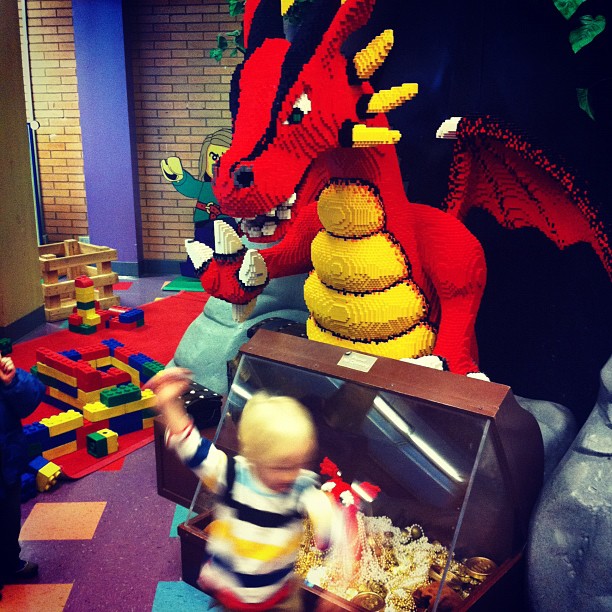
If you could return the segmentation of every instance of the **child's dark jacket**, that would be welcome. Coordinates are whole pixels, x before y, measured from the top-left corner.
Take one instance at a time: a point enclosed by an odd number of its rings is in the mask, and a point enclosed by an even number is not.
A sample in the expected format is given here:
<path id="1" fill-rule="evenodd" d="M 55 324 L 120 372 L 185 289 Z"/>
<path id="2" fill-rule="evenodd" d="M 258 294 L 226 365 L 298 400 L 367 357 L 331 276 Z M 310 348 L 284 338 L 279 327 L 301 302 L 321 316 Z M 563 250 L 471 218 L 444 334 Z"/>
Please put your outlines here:
<path id="1" fill-rule="evenodd" d="M 30 374 L 18 368 L 15 377 L 9 385 L 0 384 L 0 499 L 5 498 L 6 488 L 16 484 L 20 478 L 27 464 L 27 450 L 21 420 L 31 414 L 36 408 L 44 396 L 45 388 L 42 382 Z"/>

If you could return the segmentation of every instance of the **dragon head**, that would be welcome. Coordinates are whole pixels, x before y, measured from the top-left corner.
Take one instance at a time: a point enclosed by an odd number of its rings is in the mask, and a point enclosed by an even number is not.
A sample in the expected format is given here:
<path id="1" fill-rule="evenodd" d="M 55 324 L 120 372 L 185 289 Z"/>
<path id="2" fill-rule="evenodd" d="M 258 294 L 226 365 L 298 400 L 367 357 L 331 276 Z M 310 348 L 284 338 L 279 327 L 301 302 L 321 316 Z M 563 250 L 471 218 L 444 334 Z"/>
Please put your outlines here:
<path id="1" fill-rule="evenodd" d="M 221 160 L 215 176 L 215 193 L 225 213 L 241 219 L 243 231 L 253 242 L 273 242 L 282 238 L 303 207 L 311 203 L 322 178 L 317 179 L 317 161 L 344 147 L 352 148 L 359 139 L 356 128 L 387 130 L 386 118 L 376 109 L 375 95 L 367 79 L 378 66 L 376 56 L 385 56 L 392 43 L 392 31 L 387 31 L 369 44 L 373 47 L 348 61 L 341 52 L 342 43 L 369 20 L 375 0 L 314 1 L 303 23 L 292 40 L 281 37 L 270 16 L 274 3 L 279 20 L 278 4 L 267 0 L 252 0 L 246 5 L 245 28 L 247 50 L 244 63 L 236 70 L 232 87 L 233 142 Z M 366 137 L 367 146 L 372 146 L 371 137 Z"/>

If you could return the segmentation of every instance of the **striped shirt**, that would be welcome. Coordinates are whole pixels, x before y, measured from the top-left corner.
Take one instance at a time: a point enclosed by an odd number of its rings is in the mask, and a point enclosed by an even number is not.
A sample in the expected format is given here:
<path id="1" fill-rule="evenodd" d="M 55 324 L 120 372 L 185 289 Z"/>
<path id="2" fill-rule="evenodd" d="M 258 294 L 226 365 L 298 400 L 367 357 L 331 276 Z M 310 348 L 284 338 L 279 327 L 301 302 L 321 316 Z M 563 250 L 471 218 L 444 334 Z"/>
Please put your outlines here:
<path id="1" fill-rule="evenodd" d="M 318 487 L 318 476 L 312 472 L 302 469 L 291 489 L 282 493 L 272 491 L 260 482 L 243 456 L 229 457 L 201 435 L 192 422 L 184 431 L 173 435 L 166 431 L 166 442 L 217 497 L 213 515 L 214 519 L 207 530 L 207 553 L 209 557 L 201 570 L 199 584 L 227 607 L 249 610 L 266 609 L 274 602 L 280 601 L 292 591 L 294 577 L 293 570 L 303 533 L 305 515 L 316 517 L 317 536 L 325 547 L 329 541 L 332 507 L 328 497 Z"/>

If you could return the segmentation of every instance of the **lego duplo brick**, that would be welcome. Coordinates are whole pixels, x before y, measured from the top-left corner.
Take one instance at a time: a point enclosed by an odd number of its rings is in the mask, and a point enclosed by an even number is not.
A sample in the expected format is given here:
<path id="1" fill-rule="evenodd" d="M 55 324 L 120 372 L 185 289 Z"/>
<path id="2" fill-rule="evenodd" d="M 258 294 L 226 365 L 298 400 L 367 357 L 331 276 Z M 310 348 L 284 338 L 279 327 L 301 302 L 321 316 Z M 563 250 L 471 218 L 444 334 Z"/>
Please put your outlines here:
<path id="1" fill-rule="evenodd" d="M 76 302 L 77 314 L 83 314 L 79 311 L 84 311 L 86 312 L 91 311 L 95 311 L 95 300 L 87 301 L 80 301 L 77 294 L 77 300 Z"/>
<path id="2" fill-rule="evenodd" d="M 102 458 L 118 450 L 118 434 L 108 429 L 102 429 L 87 435 L 87 452 L 91 455 L 97 458 Z"/>
<path id="3" fill-rule="evenodd" d="M 61 468 L 51 461 L 48 460 L 43 457 L 39 457 L 35 462 L 30 462 L 29 469 L 34 472 L 36 479 L 36 486 L 38 491 L 41 492 L 46 491 L 56 484 L 61 472 Z"/>
<path id="4" fill-rule="evenodd" d="M 142 390 L 142 398 L 136 401 L 123 404 L 124 412 L 126 414 L 133 412 L 138 411 L 145 409 L 149 409 L 157 405 L 157 399 L 154 393 L 149 389 Z"/>
<path id="5" fill-rule="evenodd" d="M 129 373 L 114 366 L 112 366 L 106 370 L 104 379 L 110 383 L 109 385 L 119 385 L 131 382 L 132 378 Z"/>
<path id="6" fill-rule="evenodd" d="M 88 325 L 83 322 L 80 326 L 68 324 L 69 331 L 83 335 L 90 335 L 94 334 L 97 330 L 96 325 Z"/>
<path id="7" fill-rule="evenodd" d="M 75 410 L 71 410 L 55 415 L 39 420 L 41 424 L 49 428 L 50 437 L 54 437 L 67 432 L 75 430 L 83 425 L 83 415 Z"/>
<path id="8" fill-rule="evenodd" d="M 121 322 L 118 317 L 112 317 L 109 321 L 109 329 L 125 329 L 129 330 L 134 329 L 138 326 L 138 322 L 134 321 L 127 323 Z"/>
<path id="9" fill-rule="evenodd" d="M 12 353 L 12 343 L 11 339 L 4 337 L 0 339 L 0 355 L 4 356 L 8 355 Z"/>
<path id="10" fill-rule="evenodd" d="M 111 357 L 111 362 L 113 366 L 129 374 L 133 384 L 139 386 L 141 383 L 140 373 L 134 368 L 133 368 L 126 363 L 114 357 Z"/>
<path id="11" fill-rule="evenodd" d="M 131 323 L 140 321 L 144 321 L 144 311 L 136 308 L 132 308 L 126 312 L 119 314 L 118 318 L 121 323 Z"/>
<path id="12" fill-rule="evenodd" d="M 37 374 L 42 374 L 53 379 L 60 381 L 65 384 L 73 387 L 77 387 L 77 381 L 76 377 L 64 373 L 41 362 L 39 362 L 36 367 Z"/>
<path id="13" fill-rule="evenodd" d="M 59 405 L 52 402 L 49 403 L 56 406 L 62 409 L 66 409 L 75 408 L 81 410 L 85 403 L 85 402 L 79 399 L 78 397 L 74 398 L 64 393 L 53 387 L 48 387 L 46 395 L 63 403 Z"/>
<path id="14" fill-rule="evenodd" d="M 107 442 L 107 450 L 108 454 L 112 453 L 117 452 L 118 448 L 118 433 L 108 428 L 104 428 L 97 431 L 97 433 L 105 438 Z"/>
<path id="15" fill-rule="evenodd" d="M 41 454 L 42 450 L 49 448 L 50 442 L 50 435 L 48 427 L 45 426 L 39 422 L 35 422 L 22 427 L 28 449 L 28 454 L 31 458 Z M 39 452 L 34 452 L 39 448 Z"/>
<path id="16" fill-rule="evenodd" d="M 92 289 L 94 285 L 92 280 L 87 276 L 85 275 L 80 275 L 82 276 L 78 276 L 75 280 L 75 288 L 86 288 L 91 287 Z"/>
<path id="17" fill-rule="evenodd" d="M 74 369 L 77 380 L 77 385 L 79 389 L 86 392 L 98 390 L 102 387 L 102 376 L 100 372 L 85 362 L 82 361 L 75 363 Z"/>
<path id="18" fill-rule="evenodd" d="M 119 436 L 142 430 L 142 411 L 133 412 L 115 417 L 109 419 L 109 428 L 117 432 Z"/>
<path id="19" fill-rule="evenodd" d="M 123 404 L 136 401 L 140 399 L 142 394 L 140 388 L 130 382 L 124 385 L 116 386 L 109 389 L 104 389 L 100 394 L 100 401 L 108 407 L 114 407 Z"/>
<path id="20" fill-rule="evenodd" d="M 102 343 L 94 344 L 79 348 L 79 352 L 83 360 L 88 361 L 97 360 L 97 359 L 110 356 L 110 351 L 109 347 Z"/>
<path id="21" fill-rule="evenodd" d="M 60 351 L 60 354 L 74 361 L 80 361 L 81 359 L 81 355 L 79 351 L 75 349 L 68 349 L 70 350 Z"/>
<path id="22" fill-rule="evenodd" d="M 114 356 L 114 352 L 116 348 L 124 347 L 123 343 L 113 338 L 108 338 L 110 339 L 102 340 L 101 343 L 105 345 L 109 348 L 110 356 Z M 109 311 L 110 313 L 110 308 Z"/>
<path id="23" fill-rule="evenodd" d="M 50 388 L 56 389 L 66 395 L 74 398 L 78 397 L 78 391 L 77 387 L 67 384 L 49 376 L 40 372 L 41 371 L 36 370 L 36 375 L 41 382 L 46 385 Z"/>
<path id="24" fill-rule="evenodd" d="M 152 358 L 145 355 L 141 352 L 134 354 L 130 355 L 128 361 L 128 365 L 136 369 L 142 374 L 142 366 L 146 363 L 153 360 Z"/>
<path id="25" fill-rule="evenodd" d="M 165 369 L 165 365 L 161 363 L 154 360 L 143 363 L 142 368 L 141 375 L 141 379 L 144 384 L 146 382 L 156 374 L 161 371 Z"/>
<path id="26" fill-rule="evenodd" d="M 111 408 L 99 401 L 85 404 L 83 408 L 83 415 L 85 419 L 91 422 L 98 422 L 122 415 L 124 414 L 124 410 L 123 405 L 116 406 Z"/>
<path id="27" fill-rule="evenodd" d="M 23 504 L 37 495 L 36 479 L 35 475 L 28 472 L 21 474 L 21 503 Z"/>
<path id="28" fill-rule="evenodd" d="M 43 457 L 50 460 L 78 451 L 78 446 L 76 440 L 69 442 L 65 444 L 54 447 L 42 452 Z"/>
<path id="29" fill-rule="evenodd" d="M 87 437 L 90 433 L 94 433 L 100 429 L 104 429 L 108 428 L 108 419 L 102 419 L 95 422 L 90 422 L 86 420 L 84 425 L 77 430 L 77 446 L 78 450 L 85 449 L 87 445 Z"/>

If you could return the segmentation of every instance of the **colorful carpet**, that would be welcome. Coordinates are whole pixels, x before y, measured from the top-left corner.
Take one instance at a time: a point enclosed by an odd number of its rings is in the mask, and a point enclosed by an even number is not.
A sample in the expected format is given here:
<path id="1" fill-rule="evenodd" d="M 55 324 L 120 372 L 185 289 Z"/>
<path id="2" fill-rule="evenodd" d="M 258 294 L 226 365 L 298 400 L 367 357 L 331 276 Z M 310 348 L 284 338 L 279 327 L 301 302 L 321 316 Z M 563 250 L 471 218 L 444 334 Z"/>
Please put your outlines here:
<path id="1" fill-rule="evenodd" d="M 201 312 L 209 295 L 203 293 L 181 292 L 175 295 L 141 306 L 145 314 L 145 324 L 141 327 L 131 330 L 119 329 L 105 329 L 90 335 L 82 335 L 67 330 L 63 330 L 32 340 L 14 345 L 12 357 L 18 367 L 28 370 L 37 363 L 36 350 L 44 347 L 57 352 L 82 348 L 112 338 L 117 340 L 136 353 L 139 352 L 157 361 L 165 364 L 171 359 L 186 329 Z M 64 475 L 70 478 L 79 478 L 99 469 L 105 468 L 128 454 L 152 441 L 154 431 L 150 428 L 120 436 L 120 447 L 118 451 L 105 457 L 97 458 L 89 454 L 85 448 L 53 459 L 53 463 L 61 467 Z M 43 401 L 31 416 L 23 422 L 27 425 L 62 412 L 57 408 Z"/>

